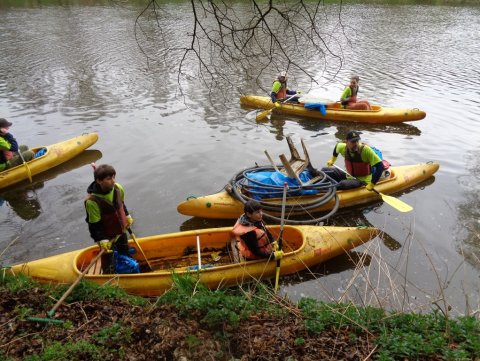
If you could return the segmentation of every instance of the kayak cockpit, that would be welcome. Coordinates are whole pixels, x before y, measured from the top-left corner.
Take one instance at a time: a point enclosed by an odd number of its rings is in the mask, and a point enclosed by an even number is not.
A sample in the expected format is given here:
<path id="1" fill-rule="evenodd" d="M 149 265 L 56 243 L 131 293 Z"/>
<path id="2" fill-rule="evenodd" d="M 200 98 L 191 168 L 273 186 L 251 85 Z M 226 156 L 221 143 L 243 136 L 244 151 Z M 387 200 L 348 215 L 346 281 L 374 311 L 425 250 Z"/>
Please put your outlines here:
<path id="1" fill-rule="evenodd" d="M 201 231 L 177 233 L 178 236 L 171 236 L 166 238 L 162 236 L 155 236 L 138 239 L 139 243 L 153 270 L 153 273 L 191 270 L 195 272 L 198 268 L 207 269 L 212 267 L 227 266 L 237 263 L 231 245 L 230 229 L 224 229 L 220 231 Z M 283 249 L 285 253 L 291 253 L 300 250 L 304 244 L 304 235 L 302 231 L 294 227 L 285 226 L 283 236 Z M 86 269 L 92 260 L 99 252 L 98 247 L 90 247 L 79 254 L 76 260 L 76 267 L 79 273 Z M 131 256 L 140 263 L 141 273 L 151 273 L 136 244 L 132 243 L 128 245 L 137 251 Z M 86 275 L 102 275 L 101 258 L 88 271 Z M 273 235 L 274 239 L 278 238 L 279 226 L 268 227 Z M 258 261 L 246 261 L 248 262 L 259 262 Z"/>

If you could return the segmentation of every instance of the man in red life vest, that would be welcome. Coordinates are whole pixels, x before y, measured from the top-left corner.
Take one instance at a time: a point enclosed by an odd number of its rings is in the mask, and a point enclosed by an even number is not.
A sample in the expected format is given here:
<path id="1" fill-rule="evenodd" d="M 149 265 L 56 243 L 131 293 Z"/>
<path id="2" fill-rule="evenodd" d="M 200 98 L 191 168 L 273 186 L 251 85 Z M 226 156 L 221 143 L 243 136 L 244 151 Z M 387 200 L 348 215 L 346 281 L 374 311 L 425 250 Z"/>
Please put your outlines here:
<path id="1" fill-rule="evenodd" d="M 365 185 L 367 190 L 371 191 L 380 178 L 384 169 L 384 165 L 382 161 L 375 151 L 367 145 L 360 142 L 360 136 L 361 132 L 353 131 L 348 131 L 345 142 L 340 142 L 336 144 L 333 151 L 333 155 L 327 163 L 328 168 L 321 168 L 325 173 L 339 183 L 337 189 L 350 189 L 360 187 Z M 345 159 L 345 167 L 350 176 L 336 168 L 332 167 L 340 153 Z"/>
<path id="2" fill-rule="evenodd" d="M 114 260 L 112 251 L 115 250 L 120 254 L 128 256 L 129 247 L 126 232 L 127 228 L 133 223 L 133 219 L 129 214 L 124 202 L 124 190 L 122 186 L 115 181 L 116 171 L 111 165 L 104 164 L 94 168 L 94 181 L 89 186 L 87 190 L 88 194 L 85 201 L 85 205 L 87 216 L 86 220 L 89 228 L 90 234 L 93 239 L 105 252 L 102 257 L 102 268 L 104 273 L 114 273 L 115 269 Z"/>
<path id="3" fill-rule="evenodd" d="M 19 146 L 16 140 L 13 136 L 9 131 L 9 129 L 13 124 L 4 118 L 0 118 L 0 171 L 20 165 L 23 163 L 22 158 L 18 155 L 13 154 L 21 152 L 21 153 L 25 161 L 29 161 L 33 159 L 34 155 L 34 152 L 28 149 L 28 146 L 24 145 Z"/>
<path id="4" fill-rule="evenodd" d="M 276 250 L 277 246 L 271 234 L 265 226 L 262 219 L 263 218 L 262 207 L 260 203 L 254 200 L 248 200 L 244 206 L 244 214 L 238 219 L 231 232 L 236 241 L 236 247 L 242 256 L 248 260 L 274 257 L 276 260 L 281 259 L 284 251 Z"/>
<path id="5" fill-rule="evenodd" d="M 288 89 L 287 84 L 288 75 L 286 71 L 281 71 L 276 80 L 272 83 L 272 90 L 270 95 L 272 101 L 276 107 L 280 107 L 280 102 L 285 101 L 289 96 L 302 93 L 299 91 L 297 92 L 293 90 Z M 294 97 L 290 99 L 289 98 L 289 102 L 293 102 L 298 103 L 298 97 Z"/>

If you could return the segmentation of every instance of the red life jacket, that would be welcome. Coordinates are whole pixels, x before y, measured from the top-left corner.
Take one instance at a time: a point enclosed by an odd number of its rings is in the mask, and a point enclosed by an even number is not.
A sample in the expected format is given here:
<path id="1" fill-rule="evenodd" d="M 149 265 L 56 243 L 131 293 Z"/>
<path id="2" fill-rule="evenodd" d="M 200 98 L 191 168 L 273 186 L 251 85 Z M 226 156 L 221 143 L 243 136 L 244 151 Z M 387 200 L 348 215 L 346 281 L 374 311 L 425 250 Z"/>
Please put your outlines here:
<path id="1" fill-rule="evenodd" d="M 369 163 L 362 161 L 361 156 L 362 151 L 365 145 L 366 144 L 362 144 L 356 152 L 351 156 L 347 146 L 345 149 L 345 165 L 347 172 L 351 175 L 355 177 L 366 176 L 371 173 L 371 167 Z"/>
<path id="2" fill-rule="evenodd" d="M 241 236 L 253 230 L 255 231 L 257 239 L 258 248 L 262 251 L 266 253 L 272 252 L 272 248 L 269 242 L 267 234 L 264 230 L 254 226 L 249 226 L 243 225 L 237 221 L 232 230 L 231 233 L 237 241 L 237 245 L 239 250 L 243 257 L 247 259 L 259 259 L 261 258 L 252 253 L 248 247 L 242 239 Z"/>
<path id="3" fill-rule="evenodd" d="M 14 155 L 12 151 L 10 151 L 4 150 L 3 152 L 4 156 L 7 161 L 13 158 Z"/>
<path id="4" fill-rule="evenodd" d="M 113 199 L 113 204 L 104 199 L 96 196 L 92 194 L 87 195 L 86 200 L 90 200 L 96 202 L 100 208 L 101 216 L 101 221 L 103 225 L 103 229 L 106 236 L 110 239 L 115 237 L 125 232 L 127 224 L 126 216 L 123 205 L 117 186 L 115 184 L 114 188 Z"/>

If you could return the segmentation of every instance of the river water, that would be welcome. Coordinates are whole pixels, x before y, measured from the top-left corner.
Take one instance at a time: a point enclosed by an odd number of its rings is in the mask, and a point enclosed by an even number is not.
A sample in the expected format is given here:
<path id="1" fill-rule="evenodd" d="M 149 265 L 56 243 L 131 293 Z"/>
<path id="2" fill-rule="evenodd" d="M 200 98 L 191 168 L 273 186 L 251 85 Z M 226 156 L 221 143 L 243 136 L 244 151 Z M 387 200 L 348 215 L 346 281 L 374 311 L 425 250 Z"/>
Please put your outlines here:
<path id="1" fill-rule="evenodd" d="M 51 2 L 45 6 L 32 1 L 18 6 L 13 0 L 10 5 L 0 5 L 0 115 L 15 123 L 10 130 L 20 142 L 33 146 L 46 145 L 87 132 L 99 132 L 99 140 L 91 149 L 75 159 L 36 178 L 34 184 L 23 183 L 1 192 L 0 223 L 0 263 L 5 265 L 51 255 L 91 245 L 84 214 L 83 201 L 87 185 L 92 181 L 91 162 L 113 164 L 117 171 L 117 179 L 126 189 L 126 203 L 135 219 L 134 230 L 140 236 L 199 228 L 233 225 L 233 221 L 191 219 L 176 213 L 176 205 L 191 195 L 200 195 L 218 192 L 237 171 L 255 164 L 267 164 L 263 149 L 274 155 L 288 152 L 285 135 L 291 135 L 296 143 L 304 139 L 314 166 L 321 167 L 329 157 L 335 143 L 351 129 L 363 132 L 363 139 L 381 149 L 385 157 L 394 165 L 435 161 L 442 165 L 433 179 L 397 196 L 415 208 L 411 213 L 400 213 L 381 202 L 339 213 L 327 223 L 334 225 L 366 225 L 378 227 L 384 232 L 381 237 L 345 256 L 283 280 L 282 292 L 292 299 L 307 296 L 325 300 L 340 299 L 417 311 L 440 307 L 461 314 L 479 311 L 480 281 L 479 131 L 480 103 L 478 56 L 480 52 L 480 6 L 380 5 L 345 5 L 342 10 L 342 23 L 351 42 L 344 47 L 345 62 L 334 79 L 335 66 L 318 75 L 319 85 L 312 86 L 298 75 L 292 74 L 290 87 L 336 99 L 353 72 L 361 74 L 360 96 L 390 107 L 417 107 L 426 111 L 427 117 L 421 121 L 391 126 L 337 123 L 276 115 L 266 122 L 257 123 L 251 110 L 241 108 L 238 101 L 240 93 L 264 94 L 272 79 L 265 78 L 253 84 L 239 74 L 231 75 L 239 90 L 226 93 L 227 100 L 208 96 L 211 90 L 194 76 L 182 84 L 183 93 L 178 92 L 175 62 L 151 44 L 147 54 L 167 59 L 161 64 L 153 62 L 140 50 L 133 31 L 136 17 L 142 9 L 133 5 Z M 190 30 L 189 4 L 162 5 L 174 16 L 163 35 L 172 44 Z M 349 257 L 363 260 L 364 267 L 355 268 Z M 339 10 L 333 5 L 328 5 L 326 13 Z"/>

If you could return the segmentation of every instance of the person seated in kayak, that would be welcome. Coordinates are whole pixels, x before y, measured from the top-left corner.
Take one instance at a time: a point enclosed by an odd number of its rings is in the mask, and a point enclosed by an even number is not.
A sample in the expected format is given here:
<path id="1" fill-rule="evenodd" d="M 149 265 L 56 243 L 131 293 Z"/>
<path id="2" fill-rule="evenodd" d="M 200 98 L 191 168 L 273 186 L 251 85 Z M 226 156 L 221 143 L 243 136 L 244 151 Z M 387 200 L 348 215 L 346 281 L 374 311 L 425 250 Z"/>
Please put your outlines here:
<path id="1" fill-rule="evenodd" d="M 34 157 L 34 152 L 28 149 L 28 146 L 24 145 L 19 146 L 16 140 L 13 136 L 9 131 L 9 129 L 13 124 L 4 118 L 0 118 L 0 171 L 1 171 L 20 165 L 23 163 L 22 157 L 19 154 L 23 155 L 23 158 L 26 162 L 32 160 Z M 14 153 L 20 153 L 16 155 Z"/>
<path id="2" fill-rule="evenodd" d="M 86 219 L 91 237 L 105 252 L 102 256 L 102 267 L 103 273 L 115 273 L 114 255 L 112 251 L 117 251 L 119 254 L 129 256 L 128 238 L 126 232 L 127 228 L 133 223 L 133 218 L 129 213 L 124 201 L 125 195 L 123 187 L 115 181 L 116 173 L 115 169 L 110 165 L 104 164 L 94 168 L 94 181 L 88 186 L 85 207 L 87 215 Z"/>
<path id="3" fill-rule="evenodd" d="M 365 99 L 357 100 L 357 96 L 359 88 L 359 75 L 355 75 L 351 77 L 349 86 L 346 87 L 342 94 L 340 98 L 341 103 L 346 109 L 359 110 L 371 110 L 371 106 L 369 102 Z"/>
<path id="4" fill-rule="evenodd" d="M 328 160 L 327 167 L 322 168 L 322 171 L 339 183 L 337 189 L 350 189 L 360 187 L 365 185 L 367 190 L 372 191 L 375 185 L 381 177 L 384 170 L 384 164 L 378 155 L 372 148 L 365 144 L 360 143 L 360 136 L 361 132 L 353 131 L 348 131 L 345 142 L 340 142 L 335 145 L 331 159 Z M 345 160 L 345 167 L 348 175 L 343 171 L 333 166 L 339 154 L 343 156 Z"/>
<path id="5" fill-rule="evenodd" d="M 302 92 L 297 92 L 293 90 L 288 89 L 287 84 L 288 75 L 286 71 L 281 71 L 274 83 L 273 81 L 271 94 L 270 94 L 272 102 L 276 107 L 280 107 L 280 102 L 283 102 L 288 99 L 288 102 L 298 103 L 299 97 L 290 98 L 291 96 L 296 94 L 300 94 Z"/>
<path id="6" fill-rule="evenodd" d="M 236 248 L 245 259 L 250 260 L 274 257 L 275 259 L 279 259 L 283 256 L 283 252 L 279 250 L 276 250 L 276 243 L 273 237 L 263 222 L 262 206 L 258 201 L 250 200 L 244 204 L 244 212 L 237 221 L 231 232 L 236 242 Z"/>

